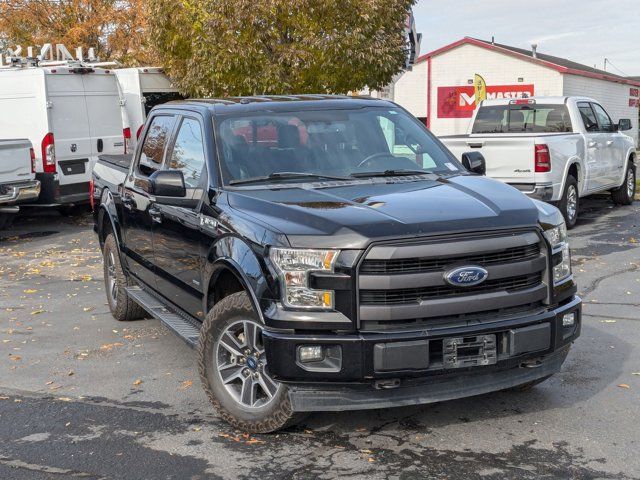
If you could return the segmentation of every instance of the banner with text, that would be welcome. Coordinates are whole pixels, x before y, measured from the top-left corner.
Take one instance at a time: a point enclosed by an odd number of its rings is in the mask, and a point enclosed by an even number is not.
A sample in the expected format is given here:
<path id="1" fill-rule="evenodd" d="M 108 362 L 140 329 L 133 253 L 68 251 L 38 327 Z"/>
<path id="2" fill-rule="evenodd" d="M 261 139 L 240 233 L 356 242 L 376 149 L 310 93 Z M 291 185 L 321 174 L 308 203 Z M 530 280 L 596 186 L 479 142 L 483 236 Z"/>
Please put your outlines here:
<path id="1" fill-rule="evenodd" d="M 437 106 L 437 112 L 438 118 L 470 118 L 475 108 L 475 96 L 474 85 L 462 86 L 438 87 Z M 526 96 L 530 97 L 534 95 L 534 84 L 519 84 L 517 85 L 502 85 L 486 86 L 486 99 L 521 98 Z"/>

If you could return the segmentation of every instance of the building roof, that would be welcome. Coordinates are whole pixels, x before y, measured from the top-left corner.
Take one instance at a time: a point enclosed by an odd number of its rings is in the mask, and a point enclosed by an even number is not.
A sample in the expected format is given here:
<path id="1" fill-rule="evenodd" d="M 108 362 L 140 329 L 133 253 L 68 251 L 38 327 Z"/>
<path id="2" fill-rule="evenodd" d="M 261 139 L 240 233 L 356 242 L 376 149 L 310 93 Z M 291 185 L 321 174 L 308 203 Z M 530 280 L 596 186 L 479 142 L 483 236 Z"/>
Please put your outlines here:
<path id="1" fill-rule="evenodd" d="M 463 39 L 440 48 L 419 57 L 416 63 L 421 62 L 434 57 L 465 44 L 469 44 L 495 51 L 547 67 L 566 74 L 572 74 L 632 85 L 636 86 L 640 86 L 640 77 L 625 77 L 572 61 L 567 59 L 546 54 L 537 51 L 535 57 L 532 50 L 528 50 L 465 36 Z"/>

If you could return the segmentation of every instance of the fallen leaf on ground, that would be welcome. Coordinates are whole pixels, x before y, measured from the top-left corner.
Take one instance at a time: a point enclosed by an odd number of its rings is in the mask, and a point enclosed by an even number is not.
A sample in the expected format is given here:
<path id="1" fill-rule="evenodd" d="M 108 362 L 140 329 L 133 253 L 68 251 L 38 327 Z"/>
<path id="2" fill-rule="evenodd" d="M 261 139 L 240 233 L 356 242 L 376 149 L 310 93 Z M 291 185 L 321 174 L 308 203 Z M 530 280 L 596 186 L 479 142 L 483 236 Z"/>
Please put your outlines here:
<path id="1" fill-rule="evenodd" d="M 109 351 L 115 347 L 123 346 L 125 344 L 118 342 L 114 342 L 116 343 L 109 344 L 105 344 L 100 347 L 101 350 Z"/>
<path id="2" fill-rule="evenodd" d="M 602 321 L 600 322 L 602 323 L 616 323 L 616 320 L 604 320 Z"/>
<path id="3" fill-rule="evenodd" d="M 191 387 L 193 383 L 191 380 L 187 380 L 182 382 L 180 387 L 179 388 L 180 390 L 184 390 Z"/>
<path id="4" fill-rule="evenodd" d="M 628 389 L 631 387 L 627 384 L 626 384 L 622 383 L 624 384 L 619 384 L 618 387 L 626 389 Z"/>
<path id="5" fill-rule="evenodd" d="M 142 384 L 142 380 L 138 379 L 133 382 L 134 385 L 138 385 Z"/>
<path id="6" fill-rule="evenodd" d="M 26 289 L 22 292 L 24 293 L 29 294 L 31 294 L 35 293 L 39 290 L 31 289 Z"/>
<path id="7" fill-rule="evenodd" d="M 10 360 L 14 361 L 18 361 L 21 360 L 22 357 L 18 355 L 9 354 L 9 356 Z"/>
<path id="8" fill-rule="evenodd" d="M 640 372 L 632 372 L 632 375 L 636 376 L 640 376 Z"/>
<path id="9" fill-rule="evenodd" d="M 46 310 L 42 310 L 42 309 L 40 310 L 35 310 L 31 312 L 31 315 L 38 315 L 46 312 L 44 311 Z"/>

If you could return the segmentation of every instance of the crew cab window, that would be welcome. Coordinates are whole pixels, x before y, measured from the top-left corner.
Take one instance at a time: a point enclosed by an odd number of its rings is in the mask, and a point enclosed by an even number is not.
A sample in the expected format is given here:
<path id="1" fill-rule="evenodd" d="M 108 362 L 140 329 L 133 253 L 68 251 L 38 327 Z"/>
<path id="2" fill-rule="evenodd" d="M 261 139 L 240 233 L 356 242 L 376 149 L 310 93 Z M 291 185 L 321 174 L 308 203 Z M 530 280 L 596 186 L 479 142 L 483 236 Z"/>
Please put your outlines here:
<path id="1" fill-rule="evenodd" d="M 589 103 L 578 103 L 578 106 L 585 129 L 588 132 L 598 132 L 598 124 L 597 119 L 594 112 Z"/>
<path id="2" fill-rule="evenodd" d="M 182 170 L 187 188 L 198 188 L 205 163 L 205 157 L 202 130 L 200 124 L 197 120 L 190 118 L 184 118 L 178 132 L 175 143 L 169 158 L 169 169 Z"/>
<path id="3" fill-rule="evenodd" d="M 141 174 L 148 176 L 161 168 L 163 161 L 168 139 L 173 128 L 175 117 L 168 115 L 158 115 L 153 118 L 149 127 L 141 150 L 138 169 Z"/>
<path id="4" fill-rule="evenodd" d="M 565 133 L 573 131 L 569 113 L 565 104 L 546 104 L 526 103 L 524 104 L 513 104 L 481 106 L 476 116 L 472 130 L 474 134 L 511 133 L 525 132 L 530 133 Z"/>
<path id="5" fill-rule="evenodd" d="M 598 122 L 600 131 L 605 132 L 609 132 L 613 131 L 613 123 L 610 118 L 606 111 L 598 104 L 593 103 L 592 105 L 596 115 Z"/>

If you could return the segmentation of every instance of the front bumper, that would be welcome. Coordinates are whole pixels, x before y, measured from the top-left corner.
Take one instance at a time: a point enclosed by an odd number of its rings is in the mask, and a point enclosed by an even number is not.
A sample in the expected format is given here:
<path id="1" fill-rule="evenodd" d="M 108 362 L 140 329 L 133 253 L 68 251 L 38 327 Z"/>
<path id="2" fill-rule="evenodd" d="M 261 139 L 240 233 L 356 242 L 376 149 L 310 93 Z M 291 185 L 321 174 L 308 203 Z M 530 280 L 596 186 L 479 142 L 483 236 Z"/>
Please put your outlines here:
<path id="1" fill-rule="evenodd" d="M 0 192 L 0 205 L 13 205 L 37 199 L 40 194 L 41 186 L 38 180 L 24 182 L 6 185 L 2 185 Z"/>
<path id="2" fill-rule="evenodd" d="M 326 410 L 328 405 L 356 405 L 352 408 L 378 408 L 382 406 L 405 405 L 454 398 L 482 393 L 525 383 L 558 371 L 562 362 L 560 352 L 564 351 L 580 335 L 581 315 L 581 299 L 575 295 L 557 308 L 532 315 L 486 323 L 407 332 L 336 334 L 295 334 L 265 329 L 263 335 L 270 374 L 279 381 L 290 384 L 291 395 L 301 398 L 296 410 Z M 496 362 L 492 365 L 457 368 L 447 368 L 442 360 L 443 340 L 454 337 L 467 337 L 495 334 L 498 345 Z M 340 360 L 315 367 L 298 361 L 298 348 L 305 345 L 319 345 L 340 351 Z M 396 347 L 391 362 L 380 359 L 381 345 Z M 575 313 L 575 324 L 571 327 L 563 327 L 563 316 Z M 425 352 L 430 359 L 416 363 L 416 352 Z M 388 391 L 375 388 L 390 386 L 398 387 Z M 533 362 L 537 368 L 522 367 Z M 326 392 L 315 397 L 311 392 Z M 540 330 L 544 331 L 542 343 L 539 334 Z"/>

